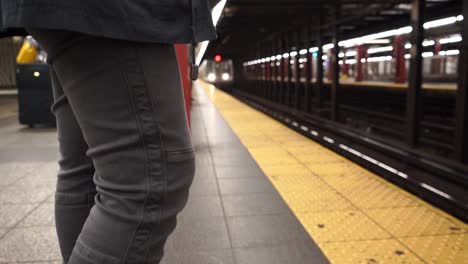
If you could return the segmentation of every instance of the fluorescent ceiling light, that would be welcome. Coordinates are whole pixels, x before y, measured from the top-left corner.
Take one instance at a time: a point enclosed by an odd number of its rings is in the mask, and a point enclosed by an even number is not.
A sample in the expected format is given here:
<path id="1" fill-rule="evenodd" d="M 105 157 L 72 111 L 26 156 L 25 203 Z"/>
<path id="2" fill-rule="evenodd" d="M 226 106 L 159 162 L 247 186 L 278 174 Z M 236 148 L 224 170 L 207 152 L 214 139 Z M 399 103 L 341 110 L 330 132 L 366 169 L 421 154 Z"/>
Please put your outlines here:
<path id="1" fill-rule="evenodd" d="M 457 42 L 461 42 L 462 40 L 462 36 L 460 35 L 454 35 L 456 36 L 452 36 L 447 38 L 440 39 L 439 42 L 441 44 L 453 43 Z"/>
<path id="2" fill-rule="evenodd" d="M 311 53 L 316 52 L 318 51 L 318 47 L 313 47 L 309 49 L 310 54 Z"/>
<path id="3" fill-rule="evenodd" d="M 435 41 L 433 40 L 425 40 L 424 42 L 423 40 L 422 46 L 426 47 L 427 46 L 431 46 L 435 45 Z"/>
<path id="4" fill-rule="evenodd" d="M 423 26 L 426 29 L 428 29 L 443 26 L 453 24 L 460 20 L 455 16 L 451 17 L 436 20 L 424 23 Z"/>
<path id="5" fill-rule="evenodd" d="M 380 53 L 384 52 L 393 51 L 393 47 L 391 46 L 387 46 L 385 47 L 371 48 L 367 50 L 368 54 Z"/>
<path id="6" fill-rule="evenodd" d="M 334 44 L 332 43 L 327 44 L 323 45 L 322 49 L 324 50 L 328 50 L 334 48 Z"/>
<path id="7" fill-rule="evenodd" d="M 434 55 L 433 52 L 424 52 L 420 55 L 422 55 L 422 57 L 432 57 Z"/>
<path id="8" fill-rule="evenodd" d="M 438 54 L 442 56 L 458 55 L 459 55 L 460 51 L 458 50 L 449 50 L 445 51 L 440 51 Z"/>

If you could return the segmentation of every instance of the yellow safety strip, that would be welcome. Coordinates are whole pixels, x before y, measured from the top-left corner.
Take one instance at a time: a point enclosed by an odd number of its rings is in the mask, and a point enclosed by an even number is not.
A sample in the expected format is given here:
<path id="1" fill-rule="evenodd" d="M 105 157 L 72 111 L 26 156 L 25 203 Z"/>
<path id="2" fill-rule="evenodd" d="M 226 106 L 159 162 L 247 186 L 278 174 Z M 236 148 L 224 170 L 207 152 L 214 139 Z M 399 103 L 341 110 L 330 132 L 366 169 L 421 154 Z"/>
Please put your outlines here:
<path id="1" fill-rule="evenodd" d="M 332 263 L 340 264 L 369 263 L 373 264 L 392 263 L 433 263 L 468 264 L 468 225 L 434 207 L 415 196 L 391 184 L 380 177 L 285 126 L 279 122 L 256 110 L 209 84 L 199 82 L 224 118 L 237 135 L 309 234 Z"/>

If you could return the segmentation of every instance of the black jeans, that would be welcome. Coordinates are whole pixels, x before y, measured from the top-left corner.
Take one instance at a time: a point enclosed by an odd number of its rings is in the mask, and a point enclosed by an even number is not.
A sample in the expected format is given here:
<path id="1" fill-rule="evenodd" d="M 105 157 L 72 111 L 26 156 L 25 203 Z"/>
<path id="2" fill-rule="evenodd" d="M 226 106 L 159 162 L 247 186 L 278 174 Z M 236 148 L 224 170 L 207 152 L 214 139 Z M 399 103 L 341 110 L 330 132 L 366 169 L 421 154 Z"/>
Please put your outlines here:
<path id="1" fill-rule="evenodd" d="M 142 43 L 109 39 L 64 31 L 28 29 L 31 34 L 48 52 L 55 100 L 51 110 L 56 114 L 61 156 L 55 196 L 55 212 L 57 233 L 64 262 L 72 264 L 136 264 L 159 263 L 162 257 L 164 244 L 176 225 L 176 216 L 186 204 L 195 169 L 194 152 L 187 123 L 183 94 L 174 47 L 168 44 Z"/>

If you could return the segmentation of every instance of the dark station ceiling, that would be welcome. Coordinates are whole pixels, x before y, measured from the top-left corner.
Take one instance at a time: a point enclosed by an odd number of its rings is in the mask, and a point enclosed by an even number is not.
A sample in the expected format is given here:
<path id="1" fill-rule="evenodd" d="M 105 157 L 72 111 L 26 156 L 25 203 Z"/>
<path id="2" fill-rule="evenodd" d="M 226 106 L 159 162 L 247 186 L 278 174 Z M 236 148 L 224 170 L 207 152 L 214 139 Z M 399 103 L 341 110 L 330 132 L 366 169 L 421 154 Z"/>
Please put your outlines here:
<path id="1" fill-rule="evenodd" d="M 245 53 L 258 47 L 259 43 L 266 42 L 281 33 L 303 30 L 309 25 L 312 32 L 318 28 L 320 19 L 322 19 L 322 29 L 326 38 L 332 36 L 335 25 L 335 10 L 338 10 L 337 21 L 340 39 L 352 38 L 380 31 L 410 25 L 411 0 L 405 0 L 301 0 L 228 0 L 220 20 L 217 26 L 218 39 L 211 42 L 206 53 L 206 58 L 210 58 L 216 54 L 221 54 L 225 57 L 236 58 L 245 57 Z M 426 0 L 426 20 L 445 17 L 460 13 L 462 0 Z"/>

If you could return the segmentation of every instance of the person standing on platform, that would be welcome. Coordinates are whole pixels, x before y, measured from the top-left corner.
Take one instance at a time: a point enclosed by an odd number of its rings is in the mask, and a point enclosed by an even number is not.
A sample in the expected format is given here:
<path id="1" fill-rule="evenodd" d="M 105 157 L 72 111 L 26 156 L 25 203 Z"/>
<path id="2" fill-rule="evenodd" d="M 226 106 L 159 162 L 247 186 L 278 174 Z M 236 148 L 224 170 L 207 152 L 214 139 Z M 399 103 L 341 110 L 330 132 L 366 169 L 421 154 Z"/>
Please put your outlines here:
<path id="1" fill-rule="evenodd" d="M 47 52 L 53 85 L 54 101 L 52 110 L 56 116 L 61 157 L 55 195 L 55 210 L 56 228 L 64 264 L 157 264 L 162 259 L 164 244 L 176 225 L 176 216 L 186 204 L 195 169 L 194 152 L 187 121 L 174 43 L 192 43 L 216 38 L 208 0 L 130 0 L 126 1 L 96 0 L 0 0 L 0 36 L 12 35 L 24 29 L 36 39 Z"/>

